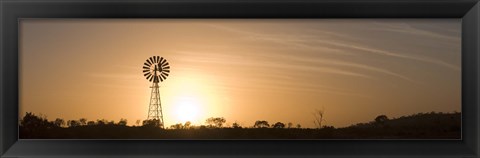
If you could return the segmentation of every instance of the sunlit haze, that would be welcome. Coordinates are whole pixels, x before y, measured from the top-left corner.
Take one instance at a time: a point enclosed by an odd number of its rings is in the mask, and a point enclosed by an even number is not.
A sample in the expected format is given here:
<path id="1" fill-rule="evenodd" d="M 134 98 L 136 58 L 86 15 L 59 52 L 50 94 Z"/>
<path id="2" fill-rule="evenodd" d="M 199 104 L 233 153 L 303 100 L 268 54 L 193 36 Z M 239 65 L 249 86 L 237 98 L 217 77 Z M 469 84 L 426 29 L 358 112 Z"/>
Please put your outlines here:
<path id="1" fill-rule="evenodd" d="M 228 126 L 235 122 L 246 127 L 252 126 L 256 120 L 300 124 L 304 127 L 314 127 L 314 109 L 325 109 L 325 124 L 343 128 L 355 123 L 372 121 L 376 116 L 384 114 L 392 118 L 422 112 L 452 112 L 461 110 L 461 19 L 308 19 L 301 20 L 261 19 L 163 19 L 125 20 L 103 19 L 90 20 L 82 19 L 21 19 L 20 24 L 19 70 L 20 86 L 20 117 L 29 112 L 45 115 L 48 119 L 62 118 L 66 120 L 84 118 L 91 120 L 104 119 L 118 121 L 122 118 L 128 119 L 128 125 L 135 125 L 136 120 L 146 120 L 152 83 L 146 80 L 142 73 L 142 66 L 146 59 L 152 56 L 162 56 L 170 62 L 171 72 L 167 79 L 159 84 L 165 126 L 190 121 L 195 125 L 205 124 L 206 119 L 212 117 L 225 117 Z"/>

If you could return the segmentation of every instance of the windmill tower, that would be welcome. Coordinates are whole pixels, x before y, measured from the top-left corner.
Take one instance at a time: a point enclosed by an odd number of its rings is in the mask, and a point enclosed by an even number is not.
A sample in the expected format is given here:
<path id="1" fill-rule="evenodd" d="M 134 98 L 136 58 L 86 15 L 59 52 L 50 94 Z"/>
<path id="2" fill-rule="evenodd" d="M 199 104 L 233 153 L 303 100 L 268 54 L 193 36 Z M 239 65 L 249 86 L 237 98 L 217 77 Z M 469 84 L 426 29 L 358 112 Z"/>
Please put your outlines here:
<path id="1" fill-rule="evenodd" d="M 170 67 L 168 62 L 163 57 L 157 56 L 152 56 L 146 60 L 143 66 L 143 73 L 147 80 L 148 80 L 153 83 L 152 84 L 151 89 L 151 94 L 148 112 L 147 120 L 151 120 L 158 121 L 160 128 L 164 128 L 164 124 L 161 103 L 159 89 L 159 83 L 165 80 L 170 72 Z"/>

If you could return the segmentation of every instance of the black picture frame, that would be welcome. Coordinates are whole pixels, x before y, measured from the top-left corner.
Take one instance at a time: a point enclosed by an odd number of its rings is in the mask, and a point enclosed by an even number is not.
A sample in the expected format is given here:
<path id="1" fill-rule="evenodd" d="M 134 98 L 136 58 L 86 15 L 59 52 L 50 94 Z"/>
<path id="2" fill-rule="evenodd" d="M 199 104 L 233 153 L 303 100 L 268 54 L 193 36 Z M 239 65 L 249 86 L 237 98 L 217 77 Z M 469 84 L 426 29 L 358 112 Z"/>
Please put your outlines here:
<path id="1" fill-rule="evenodd" d="M 0 88 L 0 153 L 1 157 L 162 157 L 323 157 L 479 157 L 480 148 L 479 143 L 479 99 L 478 95 L 479 81 L 480 25 L 480 5 L 478 0 L 302 0 L 298 1 L 284 0 L 247 0 L 243 1 L 227 0 L 159 0 L 155 1 L 145 0 L 141 1 L 97 0 L 0 0 L 1 19 Z M 18 140 L 18 107 L 19 99 L 18 72 L 19 68 L 18 53 L 18 22 L 20 18 L 462 18 L 462 140 L 290 140 L 179 140 Z"/>

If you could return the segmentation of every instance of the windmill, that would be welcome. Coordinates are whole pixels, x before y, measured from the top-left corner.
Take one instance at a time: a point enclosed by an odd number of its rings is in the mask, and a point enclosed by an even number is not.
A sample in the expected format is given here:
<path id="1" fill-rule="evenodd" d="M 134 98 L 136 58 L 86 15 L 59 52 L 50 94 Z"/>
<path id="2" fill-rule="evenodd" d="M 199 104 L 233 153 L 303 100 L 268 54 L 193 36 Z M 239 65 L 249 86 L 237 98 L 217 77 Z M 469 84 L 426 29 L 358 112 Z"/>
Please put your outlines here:
<path id="1" fill-rule="evenodd" d="M 148 120 L 152 120 L 156 122 L 158 121 L 160 128 L 164 128 L 164 124 L 161 103 L 159 89 L 159 82 L 161 82 L 165 80 L 169 74 L 170 72 L 170 67 L 168 62 L 163 57 L 157 56 L 152 56 L 146 60 L 143 66 L 143 73 L 147 80 L 151 82 L 152 82 L 152 86 L 149 88 L 152 88 L 147 119 Z"/>

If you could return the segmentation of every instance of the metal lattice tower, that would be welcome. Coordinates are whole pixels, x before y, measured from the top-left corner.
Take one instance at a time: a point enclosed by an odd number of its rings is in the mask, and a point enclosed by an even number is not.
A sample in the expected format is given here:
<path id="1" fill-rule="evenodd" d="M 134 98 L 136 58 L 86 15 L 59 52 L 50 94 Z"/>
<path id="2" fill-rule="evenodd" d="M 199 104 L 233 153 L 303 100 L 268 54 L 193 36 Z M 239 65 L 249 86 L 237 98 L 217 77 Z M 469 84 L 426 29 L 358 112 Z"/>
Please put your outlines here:
<path id="1" fill-rule="evenodd" d="M 157 56 L 153 56 L 148 59 L 147 60 L 144 64 L 143 69 L 144 76 L 151 82 L 153 82 L 151 87 L 149 88 L 152 88 L 148 112 L 147 120 L 153 120 L 156 122 L 158 121 L 160 128 L 164 128 L 164 123 L 161 102 L 159 88 L 159 82 L 161 82 L 165 80 L 168 75 L 170 71 L 170 67 L 167 61 L 162 57 Z"/>
<path id="2" fill-rule="evenodd" d="M 152 86 L 150 87 L 151 89 L 152 87 L 150 100 L 148 113 L 147 120 L 159 120 L 160 122 L 160 127 L 163 128 L 163 116 L 161 104 L 159 89 L 159 87 L 158 83 L 154 82 L 153 82 Z"/>

